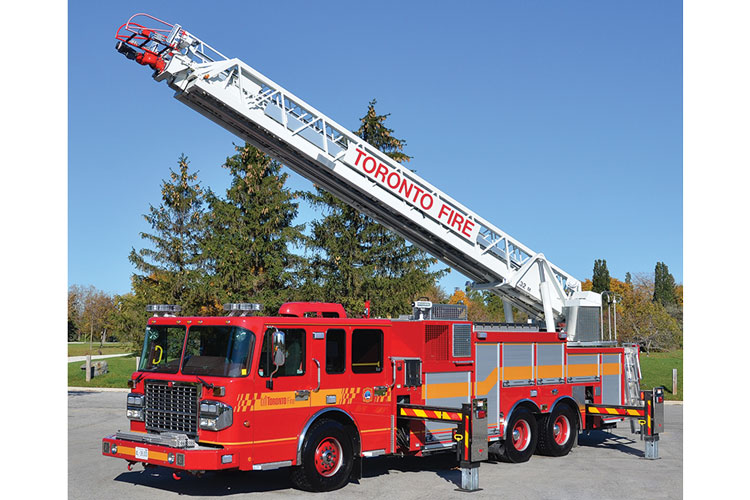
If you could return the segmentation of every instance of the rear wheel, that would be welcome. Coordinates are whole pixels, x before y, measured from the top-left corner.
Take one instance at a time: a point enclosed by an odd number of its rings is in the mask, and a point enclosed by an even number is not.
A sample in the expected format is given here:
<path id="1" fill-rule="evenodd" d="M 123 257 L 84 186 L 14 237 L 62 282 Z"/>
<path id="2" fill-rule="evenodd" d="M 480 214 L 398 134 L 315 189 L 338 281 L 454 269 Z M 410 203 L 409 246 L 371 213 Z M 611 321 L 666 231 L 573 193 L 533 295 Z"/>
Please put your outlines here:
<path id="1" fill-rule="evenodd" d="M 330 491 L 338 489 L 344 486 L 348 480 L 353 466 L 353 447 L 351 438 L 344 427 L 336 421 L 324 419 L 313 424 L 310 428 L 303 444 L 301 457 L 303 462 L 292 469 L 292 482 L 300 489 L 311 491 Z"/>
<path id="2" fill-rule="evenodd" d="M 551 456 L 563 456 L 568 454 L 573 447 L 577 433 L 577 427 L 575 414 L 569 406 L 565 405 L 557 406 L 542 422 L 538 447 L 540 454 Z"/>
<path id="3" fill-rule="evenodd" d="M 513 463 L 520 463 L 528 461 L 536 448 L 538 437 L 538 429 L 536 420 L 533 414 L 527 410 L 522 408 L 517 410 L 513 413 L 506 429 L 506 436 L 501 457 L 502 460 Z"/>

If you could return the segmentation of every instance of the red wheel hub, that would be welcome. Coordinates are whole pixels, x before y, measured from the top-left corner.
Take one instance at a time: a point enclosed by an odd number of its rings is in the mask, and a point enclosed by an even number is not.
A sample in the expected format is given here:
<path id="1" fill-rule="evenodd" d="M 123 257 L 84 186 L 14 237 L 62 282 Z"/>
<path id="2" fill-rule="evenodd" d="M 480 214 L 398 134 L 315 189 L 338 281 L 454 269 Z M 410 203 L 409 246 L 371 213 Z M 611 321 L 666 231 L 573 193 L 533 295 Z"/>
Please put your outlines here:
<path id="1" fill-rule="evenodd" d="M 342 449 L 340 444 L 337 439 L 330 437 L 321 441 L 317 447 L 315 453 L 315 466 L 318 473 L 325 477 L 333 476 L 342 467 Z"/>
<path id="2" fill-rule="evenodd" d="M 562 446 L 562 445 L 566 444 L 570 436 L 570 423 L 568 419 L 565 415 L 559 415 L 555 420 L 553 424 L 553 433 L 554 439 L 557 444 Z"/>
<path id="3" fill-rule="evenodd" d="M 512 430 L 512 442 L 515 449 L 519 451 L 524 451 L 528 447 L 531 440 L 531 430 L 529 424 L 524 420 L 519 420 L 514 426 Z"/>

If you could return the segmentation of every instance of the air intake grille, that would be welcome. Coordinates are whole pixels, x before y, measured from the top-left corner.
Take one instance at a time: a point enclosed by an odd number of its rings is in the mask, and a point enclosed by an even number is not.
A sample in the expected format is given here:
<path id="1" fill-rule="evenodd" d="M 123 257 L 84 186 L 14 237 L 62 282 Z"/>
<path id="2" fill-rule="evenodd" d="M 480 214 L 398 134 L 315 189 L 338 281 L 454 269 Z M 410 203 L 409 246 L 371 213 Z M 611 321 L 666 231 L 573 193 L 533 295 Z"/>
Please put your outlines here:
<path id="1" fill-rule="evenodd" d="M 455 324 L 453 327 L 453 357 L 471 357 L 471 325 L 465 324 Z"/>
<path id="2" fill-rule="evenodd" d="M 184 433 L 191 437 L 197 437 L 198 409 L 198 386 L 193 384 L 179 384 L 175 383 L 170 387 L 168 383 L 152 382 L 147 382 L 145 388 L 145 424 L 147 431 L 162 432 L 166 431 Z"/>
<path id="3" fill-rule="evenodd" d="M 425 329 L 425 353 L 426 359 L 433 360 L 448 360 L 449 350 L 449 335 L 448 337 L 449 327 L 446 325 L 427 325 Z"/>

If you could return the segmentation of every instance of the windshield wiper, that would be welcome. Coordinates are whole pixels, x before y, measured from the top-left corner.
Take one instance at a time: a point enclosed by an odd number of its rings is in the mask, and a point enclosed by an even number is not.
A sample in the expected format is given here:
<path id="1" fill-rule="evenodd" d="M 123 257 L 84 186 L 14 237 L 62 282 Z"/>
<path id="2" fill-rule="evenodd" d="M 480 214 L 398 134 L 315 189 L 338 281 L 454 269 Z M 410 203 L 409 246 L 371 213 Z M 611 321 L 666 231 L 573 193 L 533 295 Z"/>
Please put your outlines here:
<path id="1" fill-rule="evenodd" d="M 200 381 L 203 386 L 210 390 L 212 390 L 215 386 L 206 382 L 202 379 L 200 377 L 196 376 L 196 378 Z"/>

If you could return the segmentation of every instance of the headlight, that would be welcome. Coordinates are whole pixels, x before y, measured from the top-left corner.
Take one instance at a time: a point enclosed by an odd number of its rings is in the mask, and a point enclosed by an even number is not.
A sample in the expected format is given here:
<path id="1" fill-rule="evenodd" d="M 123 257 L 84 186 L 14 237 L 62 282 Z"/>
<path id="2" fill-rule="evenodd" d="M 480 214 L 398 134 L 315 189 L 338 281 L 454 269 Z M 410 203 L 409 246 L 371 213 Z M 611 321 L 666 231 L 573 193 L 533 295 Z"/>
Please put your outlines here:
<path id="1" fill-rule="evenodd" d="M 200 405 L 200 427 L 207 430 L 218 431 L 226 428 L 232 425 L 232 408 L 224 403 L 213 401 L 203 401 Z"/>
<path id="2" fill-rule="evenodd" d="M 127 405 L 130 406 L 135 406 L 142 407 L 144 404 L 144 395 L 140 394 L 138 394 L 130 393 L 127 398 Z"/>
<path id="3" fill-rule="evenodd" d="M 144 419 L 144 408 L 145 398 L 143 394 L 129 393 L 127 399 L 127 404 L 126 415 L 128 419 L 143 421 Z"/>

